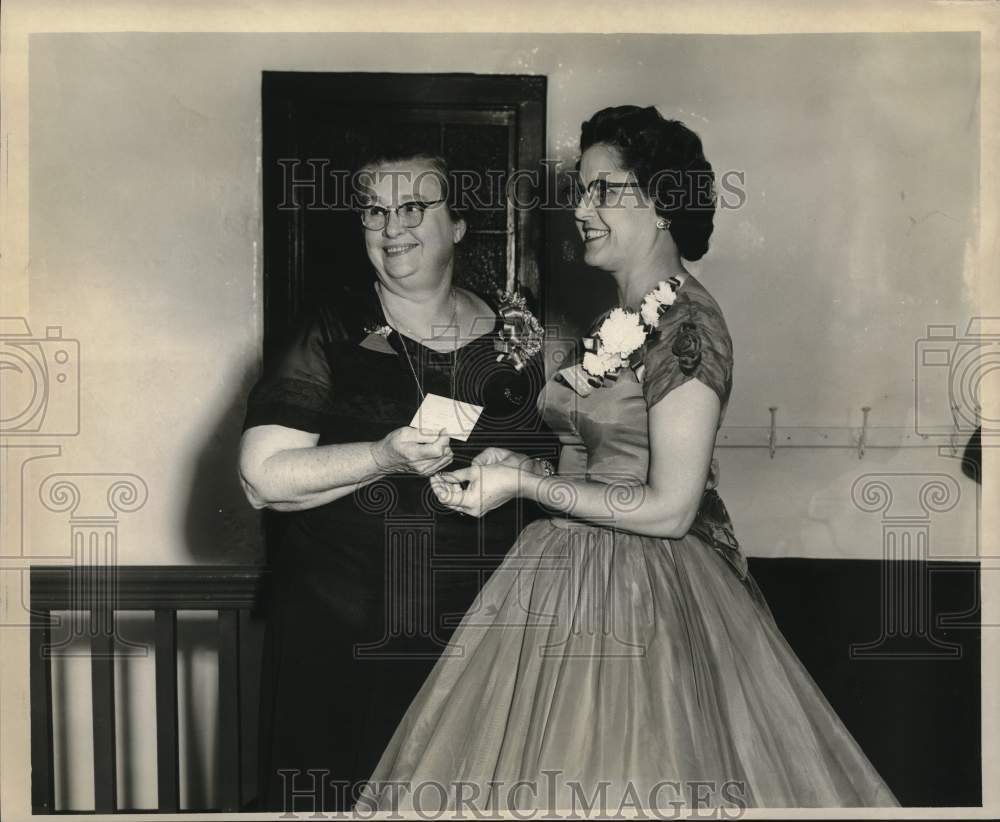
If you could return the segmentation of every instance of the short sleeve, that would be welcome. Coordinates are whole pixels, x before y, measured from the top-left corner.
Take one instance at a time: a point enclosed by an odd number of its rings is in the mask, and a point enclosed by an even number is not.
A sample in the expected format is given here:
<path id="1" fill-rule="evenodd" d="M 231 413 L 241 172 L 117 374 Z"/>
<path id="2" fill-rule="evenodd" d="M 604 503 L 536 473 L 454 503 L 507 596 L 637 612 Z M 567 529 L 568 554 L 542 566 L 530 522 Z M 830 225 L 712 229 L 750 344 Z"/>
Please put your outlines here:
<path id="1" fill-rule="evenodd" d="M 332 409 L 333 378 L 329 355 L 330 328 L 322 314 L 318 314 L 296 332 L 287 348 L 266 369 L 263 376 L 250 392 L 243 430 L 256 426 L 274 424 L 314 433 L 320 432 Z"/>
<path id="2" fill-rule="evenodd" d="M 720 310 L 714 304 L 698 301 L 682 293 L 674 304 L 661 317 L 656 336 L 648 345 L 644 360 L 643 389 L 647 407 L 652 407 L 671 391 L 692 379 L 697 379 L 717 393 L 724 410 L 728 401 L 732 385 L 732 342 Z"/>

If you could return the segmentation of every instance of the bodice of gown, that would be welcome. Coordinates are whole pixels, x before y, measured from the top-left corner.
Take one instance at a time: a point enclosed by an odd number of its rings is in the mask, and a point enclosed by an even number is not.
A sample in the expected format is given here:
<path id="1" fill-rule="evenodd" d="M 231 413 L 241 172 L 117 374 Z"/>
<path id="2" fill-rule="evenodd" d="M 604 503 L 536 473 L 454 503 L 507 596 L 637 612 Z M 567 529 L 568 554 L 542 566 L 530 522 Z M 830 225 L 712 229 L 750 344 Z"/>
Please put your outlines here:
<path id="1" fill-rule="evenodd" d="M 719 306 L 707 291 L 692 278 L 679 290 L 675 304 L 666 311 L 655 334 L 651 335 L 641 355 L 642 368 L 622 368 L 614 379 L 606 379 L 583 397 L 556 375 L 547 382 L 537 401 L 546 423 L 558 436 L 563 447 L 558 472 L 563 477 L 603 483 L 637 485 L 647 482 L 650 458 L 648 409 L 689 380 L 697 379 L 714 391 L 721 401 L 716 430 L 724 418 L 732 386 L 732 342 Z M 717 549 L 744 578 L 748 568 L 728 513 L 716 490 L 719 480 L 719 466 L 713 452 L 702 502 L 690 531 Z"/>
<path id="2" fill-rule="evenodd" d="M 623 369 L 615 381 L 608 380 L 584 398 L 563 382 L 553 379 L 547 383 L 539 399 L 546 423 L 559 437 L 566 450 L 562 468 L 573 470 L 573 455 L 579 454 L 581 464 L 585 455 L 586 479 L 597 482 L 646 482 L 649 463 L 648 415 L 641 384 L 631 369 Z"/>

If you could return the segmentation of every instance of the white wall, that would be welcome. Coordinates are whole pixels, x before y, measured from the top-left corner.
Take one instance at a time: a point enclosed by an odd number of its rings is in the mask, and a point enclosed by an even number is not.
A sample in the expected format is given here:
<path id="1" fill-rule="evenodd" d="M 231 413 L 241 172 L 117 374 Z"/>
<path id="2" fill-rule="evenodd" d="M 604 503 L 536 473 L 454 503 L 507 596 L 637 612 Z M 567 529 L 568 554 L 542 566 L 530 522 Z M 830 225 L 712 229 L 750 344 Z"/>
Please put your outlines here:
<path id="1" fill-rule="evenodd" d="M 548 153 L 566 159 L 574 155 L 580 122 L 600 107 L 629 102 L 654 105 L 698 130 L 716 170 L 745 170 L 748 198 L 744 209 L 719 213 L 713 245 L 697 272 L 723 305 L 737 347 L 737 376 L 728 425 L 765 426 L 770 405 L 779 406 L 781 426 L 856 426 L 866 404 L 874 426 L 913 428 L 915 344 L 930 323 L 964 326 L 973 315 L 979 160 L 979 63 L 977 35 L 689 36 L 614 37 L 537 35 L 401 36 L 309 34 L 33 34 L 30 46 L 30 318 L 35 334 L 54 324 L 80 343 L 80 435 L 61 441 L 63 454 L 27 464 L 24 475 L 27 552 L 56 557 L 69 549 L 69 516 L 42 506 L 36 489 L 51 472 L 137 474 L 148 488 L 148 501 L 117 521 L 119 563 L 252 562 L 260 553 L 257 519 L 241 498 L 234 467 L 243 400 L 257 369 L 261 335 L 260 72 L 266 70 L 528 73 L 549 76 Z M 722 492 L 749 553 L 776 556 L 880 557 L 882 529 L 878 515 L 861 513 L 850 499 L 851 484 L 864 473 L 948 473 L 960 483 L 962 497 L 953 511 L 933 518 L 932 551 L 939 556 L 964 556 L 975 550 L 975 486 L 933 448 L 870 450 L 862 462 L 852 450 L 784 449 L 771 460 L 765 450 L 722 449 Z M 941 425 L 951 422 L 943 405 L 921 409 Z"/>
<path id="2" fill-rule="evenodd" d="M 572 157 L 581 120 L 600 107 L 624 102 L 653 103 L 699 130 L 716 170 L 745 170 L 748 199 L 744 209 L 720 213 L 711 251 L 698 270 L 726 311 L 737 348 L 736 386 L 727 425 L 766 425 L 768 405 L 777 405 L 780 425 L 858 426 L 861 405 L 870 405 L 872 426 L 913 427 L 913 347 L 930 323 L 964 325 L 975 312 L 972 290 L 978 177 L 978 39 L 976 35 L 642 36 L 457 36 L 129 34 L 32 35 L 30 56 L 30 295 L 33 330 L 56 324 L 81 343 L 81 435 L 66 443 L 61 459 L 36 462 L 35 482 L 55 470 L 136 473 L 150 486 L 147 504 L 120 520 L 120 562 L 251 561 L 260 549 L 255 517 L 244 504 L 232 471 L 242 402 L 256 368 L 260 337 L 259 88 L 261 70 L 462 71 L 545 74 L 549 77 L 548 140 L 550 156 Z M 789 495 L 837 495 L 863 470 L 956 470 L 933 452 L 870 452 L 862 464 L 848 451 L 741 453 L 725 450 L 723 490 L 749 551 L 877 556 L 880 546 L 878 517 L 860 516 L 849 502 L 837 510 L 853 524 L 832 543 L 806 540 L 816 526 L 803 507 L 786 511 Z M 29 505 L 34 545 L 64 545 L 66 519 Z M 965 508 L 940 523 L 952 538 L 940 549 L 962 553 L 972 515 Z M 747 499 L 765 474 L 774 497 Z M 949 423 L 942 404 L 935 421 Z"/>

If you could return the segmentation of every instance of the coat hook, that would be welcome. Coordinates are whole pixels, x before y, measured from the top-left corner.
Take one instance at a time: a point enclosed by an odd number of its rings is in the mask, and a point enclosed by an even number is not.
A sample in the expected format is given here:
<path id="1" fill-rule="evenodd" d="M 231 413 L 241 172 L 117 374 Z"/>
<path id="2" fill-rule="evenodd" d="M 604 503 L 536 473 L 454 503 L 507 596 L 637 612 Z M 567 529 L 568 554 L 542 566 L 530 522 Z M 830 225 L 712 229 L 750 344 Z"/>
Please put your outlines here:
<path id="1" fill-rule="evenodd" d="M 777 407 L 773 406 L 769 407 L 770 417 L 769 450 L 771 459 L 773 459 L 775 454 L 777 437 L 776 432 L 776 415 Z"/>
<path id="2" fill-rule="evenodd" d="M 861 408 L 863 414 L 862 425 L 858 445 L 858 458 L 861 459 L 864 457 L 866 442 L 868 422 L 869 413 L 871 409 L 868 405 Z"/>

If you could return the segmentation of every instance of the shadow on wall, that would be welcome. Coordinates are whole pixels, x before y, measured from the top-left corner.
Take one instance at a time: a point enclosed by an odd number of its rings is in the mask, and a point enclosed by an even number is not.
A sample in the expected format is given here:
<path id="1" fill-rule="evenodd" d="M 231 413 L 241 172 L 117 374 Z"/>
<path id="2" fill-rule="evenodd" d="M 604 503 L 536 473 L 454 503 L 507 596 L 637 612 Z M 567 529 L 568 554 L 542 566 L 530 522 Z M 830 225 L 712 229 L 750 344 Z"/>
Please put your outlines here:
<path id="1" fill-rule="evenodd" d="M 198 449 L 191 478 L 185 516 L 185 540 L 191 559 L 197 564 L 224 564 L 251 565 L 263 562 L 263 545 L 259 513 L 251 508 L 244 495 L 238 477 L 238 456 L 247 396 L 259 375 L 259 362 L 253 361 L 233 368 L 234 379 L 227 381 L 231 393 L 214 425 L 209 427 Z"/>
<path id="2" fill-rule="evenodd" d="M 244 496 L 238 477 L 238 456 L 247 396 L 260 375 L 260 363 L 255 359 L 235 366 L 226 384 L 230 392 L 214 424 L 207 427 L 192 468 L 185 514 L 185 541 L 192 563 L 211 565 L 257 565 L 265 561 L 260 513 L 251 507 Z M 182 808 L 197 810 L 217 807 L 220 748 L 218 698 L 218 618 L 214 612 L 179 612 L 177 638 L 181 736 L 182 740 L 180 775 Z M 255 677 L 242 683 L 241 706 L 243 721 L 244 791 L 254 791 L 257 682 Z M 259 664 L 260 625 L 255 622 L 244 625 L 241 634 L 244 663 L 255 670 Z"/>

